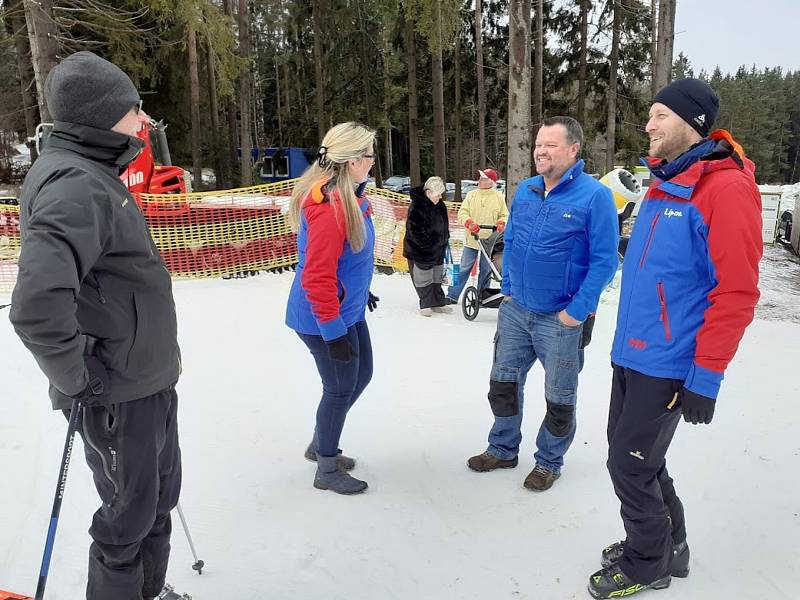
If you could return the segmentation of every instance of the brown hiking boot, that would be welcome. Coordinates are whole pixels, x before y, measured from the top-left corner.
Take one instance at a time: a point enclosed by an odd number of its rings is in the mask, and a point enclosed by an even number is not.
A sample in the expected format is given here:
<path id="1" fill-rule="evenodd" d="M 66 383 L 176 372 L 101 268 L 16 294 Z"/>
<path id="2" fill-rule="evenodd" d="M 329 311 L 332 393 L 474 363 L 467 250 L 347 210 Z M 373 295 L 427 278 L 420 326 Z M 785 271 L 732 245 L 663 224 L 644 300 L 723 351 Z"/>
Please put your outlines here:
<path id="1" fill-rule="evenodd" d="M 471 470 L 479 472 L 485 472 L 494 470 L 500 468 L 513 468 L 517 466 L 518 462 L 518 457 L 508 460 L 501 459 L 488 452 L 486 452 L 468 459 L 467 464 Z"/>
<path id="2" fill-rule="evenodd" d="M 560 474 L 551 471 L 539 465 L 536 465 L 526 478 L 523 485 L 527 489 L 535 491 L 545 491 L 552 487 L 553 483 L 560 477 Z"/>

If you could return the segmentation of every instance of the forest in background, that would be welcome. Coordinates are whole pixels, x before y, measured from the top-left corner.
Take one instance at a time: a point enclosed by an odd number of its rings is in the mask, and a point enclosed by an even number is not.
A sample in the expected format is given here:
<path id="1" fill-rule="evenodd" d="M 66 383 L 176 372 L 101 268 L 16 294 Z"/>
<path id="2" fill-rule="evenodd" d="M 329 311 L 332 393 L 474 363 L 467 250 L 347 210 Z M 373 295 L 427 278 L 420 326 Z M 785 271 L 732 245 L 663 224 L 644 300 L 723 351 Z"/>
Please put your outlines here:
<path id="1" fill-rule="evenodd" d="M 257 183 L 251 164 L 237 158 L 237 150 L 278 146 L 316 147 L 328 126 L 346 120 L 358 120 L 378 129 L 378 161 L 372 174 L 380 181 L 391 175 L 409 175 L 415 183 L 435 173 L 449 181 L 475 178 L 478 167 L 495 167 L 513 190 L 515 183 L 531 173 L 530 152 L 537 125 L 543 117 L 566 113 L 581 121 L 587 138 L 583 153 L 589 172 L 604 173 L 615 165 L 636 166 L 647 144 L 644 126 L 653 92 L 674 78 L 693 76 L 707 80 L 722 98 L 716 126 L 730 130 L 756 164 L 759 183 L 785 183 L 800 180 L 800 72 L 742 66 L 736 73 L 693 71 L 689 56 L 673 56 L 676 0 L 174 0 L 0 0 L 0 180 L 11 177 L 11 147 L 32 134 L 37 123 L 50 120 L 40 89 L 48 72 L 63 56 L 88 48 L 124 68 L 140 89 L 148 115 L 165 120 L 173 161 L 194 172 L 198 182 L 200 167 L 213 168 L 219 189 Z"/>

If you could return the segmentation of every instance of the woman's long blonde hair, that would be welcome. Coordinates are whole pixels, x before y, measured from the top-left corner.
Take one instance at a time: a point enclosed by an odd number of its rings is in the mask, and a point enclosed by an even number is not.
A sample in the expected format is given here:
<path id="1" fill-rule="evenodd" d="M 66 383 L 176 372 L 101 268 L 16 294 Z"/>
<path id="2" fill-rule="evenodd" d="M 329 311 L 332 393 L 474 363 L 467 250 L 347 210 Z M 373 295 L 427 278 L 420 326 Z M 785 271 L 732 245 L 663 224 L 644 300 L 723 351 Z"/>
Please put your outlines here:
<path id="1" fill-rule="evenodd" d="M 347 239 L 353 250 L 357 252 L 363 248 L 366 236 L 363 215 L 355 194 L 355 187 L 358 182 L 353 181 L 348 168 L 348 161 L 362 159 L 375 140 L 375 131 L 359 123 L 347 122 L 332 127 L 325 135 L 317 157 L 300 178 L 293 189 L 289 211 L 289 223 L 296 232 L 299 227 L 303 202 L 314 185 L 325 182 L 334 187 L 341 202 L 346 225 Z M 333 201 L 333 210 L 339 210 L 338 202 Z"/>

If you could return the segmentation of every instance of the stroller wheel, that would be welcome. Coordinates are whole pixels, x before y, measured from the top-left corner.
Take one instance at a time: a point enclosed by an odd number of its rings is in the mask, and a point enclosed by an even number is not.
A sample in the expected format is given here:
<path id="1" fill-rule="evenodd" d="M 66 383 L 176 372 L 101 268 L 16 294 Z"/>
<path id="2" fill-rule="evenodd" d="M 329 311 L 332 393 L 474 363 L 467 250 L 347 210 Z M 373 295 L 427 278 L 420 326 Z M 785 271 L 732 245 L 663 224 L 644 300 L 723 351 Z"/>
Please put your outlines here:
<path id="1" fill-rule="evenodd" d="M 473 286 L 471 286 L 466 289 L 462 302 L 462 311 L 465 318 L 471 321 L 475 319 L 480 309 L 480 300 L 477 288 Z"/>

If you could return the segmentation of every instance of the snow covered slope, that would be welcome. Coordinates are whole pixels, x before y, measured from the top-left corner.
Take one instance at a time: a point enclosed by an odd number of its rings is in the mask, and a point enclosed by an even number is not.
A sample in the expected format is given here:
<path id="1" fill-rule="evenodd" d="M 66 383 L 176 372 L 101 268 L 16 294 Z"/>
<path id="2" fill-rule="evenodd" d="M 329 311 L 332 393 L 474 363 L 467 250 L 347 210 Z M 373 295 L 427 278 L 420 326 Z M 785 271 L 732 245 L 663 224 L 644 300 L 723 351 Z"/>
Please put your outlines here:
<path id="1" fill-rule="evenodd" d="M 616 308 L 615 289 L 604 297 L 579 389 L 578 432 L 561 477 L 552 490 L 538 495 L 521 487 L 532 465 L 535 435 L 544 411 L 542 370 L 535 366 L 528 381 L 523 450 L 518 468 L 480 475 L 467 470 L 465 460 L 484 449 L 492 417 L 486 399 L 497 311 L 485 310 L 470 324 L 458 314 L 421 318 L 409 277 L 376 275 L 372 289 L 382 298 L 378 310 L 368 317 L 375 350 L 375 376 L 347 422 L 341 447 L 360 461 L 354 474 L 371 484 L 363 496 L 345 497 L 312 489 L 314 466 L 301 457 L 310 437 L 320 386 L 310 355 L 297 337 L 282 324 L 292 273 L 239 280 L 176 283 L 184 372 L 179 388 L 184 472 L 182 503 L 200 557 L 207 563 L 203 576 L 193 574 L 189 549 L 176 517 L 169 581 L 196 599 L 476 600 L 588 598 L 586 580 L 599 566 L 600 549 L 624 535 L 616 501 L 605 467 L 605 430 L 610 384 L 609 353 Z M 686 510 L 693 571 L 687 580 L 674 580 L 670 590 L 644 593 L 645 598 L 693 600 L 755 598 L 796 599 L 800 554 L 800 409 L 797 373 L 800 350 L 800 324 L 758 319 L 749 329 L 724 382 L 714 422 L 709 426 L 681 424 L 667 461 Z M 0 587 L 33 593 L 65 429 L 64 417 L 49 410 L 45 380 L 3 316 L 0 321 L 2 401 L 0 405 Z M 83 596 L 89 539 L 86 532 L 97 500 L 85 462 L 73 460 L 48 587 L 50 600 L 74 600 Z"/>

